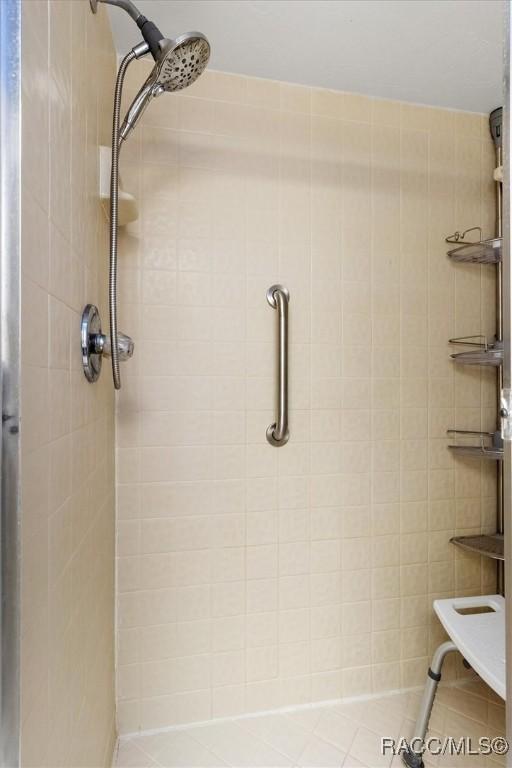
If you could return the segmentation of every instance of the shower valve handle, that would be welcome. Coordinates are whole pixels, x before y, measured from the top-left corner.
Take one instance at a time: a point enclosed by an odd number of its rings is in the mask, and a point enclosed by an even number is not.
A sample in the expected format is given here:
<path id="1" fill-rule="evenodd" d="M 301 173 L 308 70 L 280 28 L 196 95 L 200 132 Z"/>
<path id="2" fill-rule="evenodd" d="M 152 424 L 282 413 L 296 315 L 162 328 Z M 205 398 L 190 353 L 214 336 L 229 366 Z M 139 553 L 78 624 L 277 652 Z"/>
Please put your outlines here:
<path id="1" fill-rule="evenodd" d="M 120 332 L 117 335 L 119 360 L 124 361 L 128 360 L 133 356 L 134 350 L 134 343 L 131 337 Z M 99 333 L 91 340 L 94 346 L 94 350 L 97 354 L 101 354 L 107 357 L 111 357 L 111 341 L 109 335 Z"/>

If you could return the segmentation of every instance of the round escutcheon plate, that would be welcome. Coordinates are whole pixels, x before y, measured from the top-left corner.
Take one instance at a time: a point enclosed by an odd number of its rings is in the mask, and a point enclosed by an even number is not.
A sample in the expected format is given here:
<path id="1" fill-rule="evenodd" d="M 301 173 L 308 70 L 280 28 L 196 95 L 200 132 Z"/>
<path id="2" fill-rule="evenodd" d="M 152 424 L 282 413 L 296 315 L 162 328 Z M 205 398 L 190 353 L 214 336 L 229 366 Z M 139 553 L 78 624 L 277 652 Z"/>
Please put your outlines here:
<path id="1" fill-rule="evenodd" d="M 101 333 L 101 320 L 98 309 L 95 305 L 89 304 L 84 309 L 81 322 L 81 337 L 82 359 L 84 374 L 89 382 L 95 382 L 99 377 L 101 370 L 102 360 L 102 356 L 95 351 L 94 338 Z"/>

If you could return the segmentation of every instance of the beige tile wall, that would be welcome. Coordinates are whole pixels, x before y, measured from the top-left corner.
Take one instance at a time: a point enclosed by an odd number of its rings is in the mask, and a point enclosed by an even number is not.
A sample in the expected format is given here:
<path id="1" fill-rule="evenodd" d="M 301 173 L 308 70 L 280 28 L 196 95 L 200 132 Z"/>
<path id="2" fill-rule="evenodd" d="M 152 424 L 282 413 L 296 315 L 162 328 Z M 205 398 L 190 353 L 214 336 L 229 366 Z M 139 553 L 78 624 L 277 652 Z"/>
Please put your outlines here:
<path id="1" fill-rule="evenodd" d="M 115 734 L 113 641 L 114 623 L 114 501 L 113 397 L 108 372 L 95 387 L 86 382 L 80 364 L 80 314 L 86 302 L 98 303 L 106 319 L 108 236 L 98 200 L 98 143 L 108 143 L 115 58 L 106 12 L 100 7 L 97 17 L 90 13 L 88 0 L 24 0 L 22 8 L 22 347 L 22 571 L 21 742 L 23 766 L 86 766 L 90 768 L 110 765 Z"/>
<path id="2" fill-rule="evenodd" d="M 123 153 L 124 184 L 141 199 L 140 219 L 121 237 L 121 297 L 122 327 L 136 339 L 136 357 L 123 368 L 125 386 L 118 401 L 118 714 L 122 732 L 415 685 L 423 681 L 429 654 L 442 635 L 430 609 L 434 597 L 494 591 L 493 567 L 454 550 L 448 542 L 453 533 L 493 529 L 496 467 L 454 460 L 447 450 L 447 427 L 494 427 L 493 373 L 453 370 L 447 338 L 483 331 L 493 336 L 493 268 L 456 267 L 446 259 L 445 235 L 480 223 L 487 235 L 493 230 L 492 148 L 485 116 L 439 110 L 210 72 L 183 95 L 166 95 L 153 103 Z M 273 419 L 275 318 L 264 295 L 275 281 L 290 289 L 290 442 L 278 450 L 266 444 L 265 430 Z M 148 64 L 138 62 L 128 83 L 131 96 L 143 80 Z"/>

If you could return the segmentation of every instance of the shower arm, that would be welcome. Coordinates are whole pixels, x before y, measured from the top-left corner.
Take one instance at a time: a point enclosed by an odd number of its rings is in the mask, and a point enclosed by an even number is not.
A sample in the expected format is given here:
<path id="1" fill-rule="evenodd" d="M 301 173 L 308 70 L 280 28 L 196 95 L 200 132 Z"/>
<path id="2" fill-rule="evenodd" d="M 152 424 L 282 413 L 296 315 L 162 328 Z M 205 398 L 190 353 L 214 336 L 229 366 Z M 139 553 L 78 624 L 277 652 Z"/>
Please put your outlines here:
<path id="1" fill-rule="evenodd" d="M 131 0 L 90 0 L 91 7 L 94 13 L 98 12 L 97 11 L 97 6 L 99 1 L 100 2 L 121 8 L 127 12 L 136 23 L 142 15 L 140 12 Z"/>
<path id="2" fill-rule="evenodd" d="M 110 191 L 110 251 L 109 274 L 109 306 L 111 362 L 114 386 L 117 391 L 121 388 L 121 383 L 119 365 L 120 363 L 117 318 L 117 268 L 118 234 L 118 203 L 119 181 L 119 157 L 122 141 L 120 137 L 120 111 L 123 85 L 126 71 L 130 63 L 144 55 L 149 51 L 149 45 L 144 42 L 137 45 L 124 56 L 119 67 L 115 87 L 113 115 L 112 132 L 112 153 Z"/>
<path id="3" fill-rule="evenodd" d="M 149 50 L 155 61 L 158 59 L 161 53 L 161 43 L 165 41 L 164 36 L 155 24 L 144 16 L 138 9 L 131 0 L 89 0 L 92 11 L 96 13 L 99 2 L 118 7 L 127 12 L 132 19 L 136 22 L 144 39 L 149 46 Z"/>

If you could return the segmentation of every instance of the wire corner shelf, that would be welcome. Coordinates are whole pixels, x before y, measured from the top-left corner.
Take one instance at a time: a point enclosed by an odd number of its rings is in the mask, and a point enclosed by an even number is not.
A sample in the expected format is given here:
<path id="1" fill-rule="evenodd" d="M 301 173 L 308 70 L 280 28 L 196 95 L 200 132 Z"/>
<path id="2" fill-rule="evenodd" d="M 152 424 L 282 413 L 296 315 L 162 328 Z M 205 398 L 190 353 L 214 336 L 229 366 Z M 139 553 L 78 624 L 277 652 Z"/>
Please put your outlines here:
<path id="1" fill-rule="evenodd" d="M 457 455 L 494 461 L 502 461 L 504 454 L 502 437 L 499 431 L 491 432 L 468 430 L 449 429 L 446 434 L 452 435 L 456 438 L 468 439 L 472 437 L 476 437 L 481 438 L 477 444 L 466 442 L 451 444 L 448 447 L 451 452 Z"/>
<path id="2" fill-rule="evenodd" d="M 455 262 L 466 263 L 493 264 L 501 262 L 502 258 L 502 237 L 496 237 L 486 239 L 482 238 L 482 231 L 480 227 L 472 227 L 462 232 L 458 231 L 446 238 L 446 242 L 458 246 L 447 251 L 447 256 Z M 469 232 L 479 231 L 479 236 L 478 240 L 467 240 L 465 239 Z"/>
<path id="3" fill-rule="evenodd" d="M 456 363 L 460 365 L 475 365 L 495 367 L 499 367 L 503 362 L 503 342 L 495 339 L 490 343 L 486 336 L 478 334 L 469 336 L 456 337 L 449 340 L 449 344 L 456 345 L 474 347 L 473 349 L 451 354 L 451 359 Z"/>

